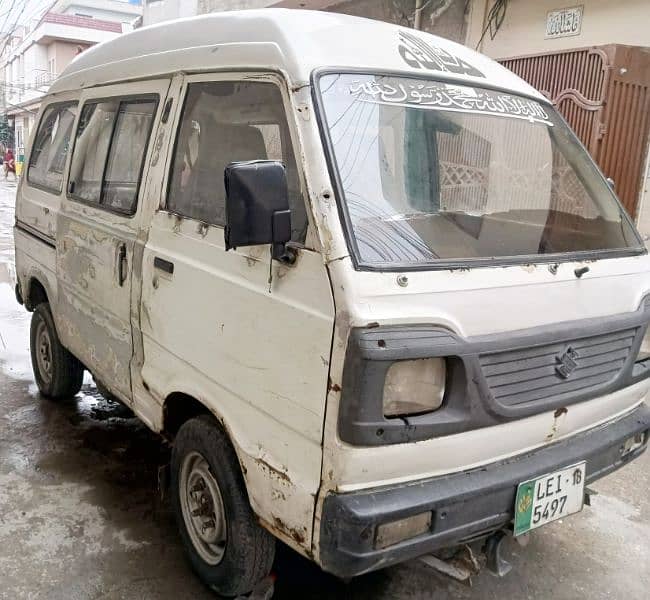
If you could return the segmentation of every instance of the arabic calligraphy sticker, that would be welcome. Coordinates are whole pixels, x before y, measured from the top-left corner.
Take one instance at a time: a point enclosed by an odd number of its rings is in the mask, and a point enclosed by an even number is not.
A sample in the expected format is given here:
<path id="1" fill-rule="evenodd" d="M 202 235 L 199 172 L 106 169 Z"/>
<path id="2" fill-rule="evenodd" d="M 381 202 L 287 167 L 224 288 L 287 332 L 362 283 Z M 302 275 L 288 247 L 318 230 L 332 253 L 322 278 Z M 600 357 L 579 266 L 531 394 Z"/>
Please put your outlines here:
<path id="1" fill-rule="evenodd" d="M 381 104 L 465 112 L 519 118 L 552 126 L 548 114 L 542 104 L 534 100 L 496 91 L 433 81 L 428 81 L 397 77 L 379 77 L 370 79 L 356 79 L 350 83 L 348 93 L 360 101 Z"/>

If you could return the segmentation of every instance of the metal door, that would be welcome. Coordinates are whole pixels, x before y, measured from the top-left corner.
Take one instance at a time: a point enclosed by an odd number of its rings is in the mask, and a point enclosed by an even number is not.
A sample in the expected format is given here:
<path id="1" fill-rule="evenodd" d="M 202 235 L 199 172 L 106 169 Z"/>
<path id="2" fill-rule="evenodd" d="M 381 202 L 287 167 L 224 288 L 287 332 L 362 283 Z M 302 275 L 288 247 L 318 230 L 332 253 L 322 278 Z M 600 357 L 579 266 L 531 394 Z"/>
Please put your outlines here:
<path id="1" fill-rule="evenodd" d="M 127 402 L 131 402 L 131 384 L 130 367 L 133 351 L 131 319 L 133 258 L 136 241 L 146 219 L 139 200 L 143 196 L 146 167 L 151 149 L 151 137 L 169 86 L 169 80 L 156 81 L 95 88 L 82 94 L 75 136 L 75 141 L 64 199 L 57 220 L 56 266 L 59 291 L 56 308 L 60 339 L 110 391 Z M 83 139 L 83 119 L 93 106 L 115 106 L 119 106 L 111 124 L 107 112 L 97 114 L 98 128 L 105 127 L 95 140 Z M 148 131 L 129 131 L 127 124 L 118 129 L 116 125 L 128 106 L 137 106 L 139 101 L 146 110 Z M 74 172 L 76 153 L 87 162 L 94 155 L 92 168 L 83 167 L 84 184 L 95 186 L 99 200 L 90 201 L 80 193 L 79 174 Z M 109 180 L 114 158 L 117 154 L 122 163 L 129 165 L 129 159 L 139 160 L 123 181 L 116 177 Z M 127 213 L 112 202 L 121 192 L 108 191 L 129 188 L 135 199 L 133 209 Z M 139 159 L 129 156 L 129 147 L 142 143 Z M 128 131 L 119 142 L 115 131 Z M 113 144 L 122 144 L 123 150 L 113 149 Z M 97 146 L 108 147 L 103 152 Z M 107 197 L 112 198 L 110 203 L 103 200 Z"/>

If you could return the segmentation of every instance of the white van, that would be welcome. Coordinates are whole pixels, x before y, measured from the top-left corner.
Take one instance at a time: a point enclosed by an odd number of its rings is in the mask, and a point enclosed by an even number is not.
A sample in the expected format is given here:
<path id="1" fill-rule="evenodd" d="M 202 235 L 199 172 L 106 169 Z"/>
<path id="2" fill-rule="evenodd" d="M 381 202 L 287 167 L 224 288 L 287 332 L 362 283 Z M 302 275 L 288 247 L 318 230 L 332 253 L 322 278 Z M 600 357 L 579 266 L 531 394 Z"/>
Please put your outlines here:
<path id="1" fill-rule="evenodd" d="M 271 568 L 276 537 L 339 577 L 347 578 L 441 549 L 511 533 L 517 536 L 582 509 L 587 484 L 631 461 L 647 448 L 649 424 L 650 347 L 644 340 L 650 315 L 650 259 L 636 230 L 597 167 L 547 99 L 498 64 L 462 46 L 426 34 L 383 23 L 327 13 L 272 9 L 218 14 L 141 29 L 82 53 L 45 96 L 17 200 L 15 233 L 18 300 L 33 312 L 31 338 L 34 372 L 42 395 L 55 399 L 77 393 L 87 369 L 105 391 L 129 406 L 149 427 L 172 442 L 171 493 L 179 527 L 193 567 L 208 584 L 226 596 L 249 591 Z"/>

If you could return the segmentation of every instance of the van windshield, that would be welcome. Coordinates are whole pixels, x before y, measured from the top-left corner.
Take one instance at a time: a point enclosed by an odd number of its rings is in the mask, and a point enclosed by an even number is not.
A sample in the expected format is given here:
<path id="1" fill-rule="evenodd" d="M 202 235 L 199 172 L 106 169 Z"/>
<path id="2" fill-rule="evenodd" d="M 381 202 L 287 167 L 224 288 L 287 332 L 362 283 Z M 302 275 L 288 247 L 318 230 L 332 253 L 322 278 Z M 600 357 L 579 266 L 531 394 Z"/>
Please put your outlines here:
<path id="1" fill-rule="evenodd" d="M 489 262 L 509 258 L 565 256 L 603 251 L 624 253 L 643 252 L 643 246 L 632 224 L 599 171 L 565 123 L 549 105 L 507 93 L 428 80 L 361 74 L 326 74 L 319 78 L 321 102 L 353 249 L 359 265 L 377 268 L 469 261 Z"/>

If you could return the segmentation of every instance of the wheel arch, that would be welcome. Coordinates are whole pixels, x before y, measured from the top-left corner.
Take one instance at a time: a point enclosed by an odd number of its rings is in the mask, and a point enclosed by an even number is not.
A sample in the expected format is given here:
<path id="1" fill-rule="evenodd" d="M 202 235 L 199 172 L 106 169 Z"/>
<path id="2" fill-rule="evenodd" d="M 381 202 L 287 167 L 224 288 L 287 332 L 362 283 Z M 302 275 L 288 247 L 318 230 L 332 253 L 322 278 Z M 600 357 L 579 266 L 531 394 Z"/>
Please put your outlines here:
<path id="1" fill-rule="evenodd" d="M 214 418 L 215 422 L 222 430 L 230 444 L 236 456 L 245 485 L 247 495 L 249 483 L 247 476 L 247 470 L 242 459 L 242 450 L 234 438 L 233 433 L 223 417 L 193 395 L 188 393 L 175 391 L 166 396 L 163 406 L 161 435 L 169 442 L 173 444 L 175 438 L 182 425 L 191 419 L 203 415 L 208 415 Z"/>
<path id="2" fill-rule="evenodd" d="M 219 417 L 202 402 L 190 394 L 182 392 L 173 392 L 167 395 L 163 404 L 162 419 L 162 428 L 161 433 L 168 440 L 173 441 L 181 426 L 190 419 L 203 414 L 213 415 L 217 419 L 224 429 L 223 422 Z"/>
<path id="3" fill-rule="evenodd" d="M 32 311 L 40 304 L 44 302 L 50 302 L 50 295 L 47 288 L 47 279 L 44 284 L 42 280 L 38 275 L 30 275 L 27 281 L 26 289 L 21 293 L 24 301 L 24 305 L 27 310 Z"/>
<path id="4" fill-rule="evenodd" d="M 313 498 L 305 514 L 294 514 L 296 506 L 302 510 L 302 499 L 304 492 L 299 481 L 292 481 L 291 475 L 283 465 L 273 458 L 259 441 L 251 437 L 245 426 L 241 428 L 239 423 L 229 423 L 227 417 L 201 399 L 201 394 L 174 391 L 166 395 L 162 409 L 160 433 L 168 441 L 172 443 L 181 426 L 190 419 L 202 415 L 210 415 L 221 428 L 234 451 L 240 470 L 249 504 L 256 515 L 261 526 L 305 557 L 312 557 L 312 534 L 314 510 Z"/>

